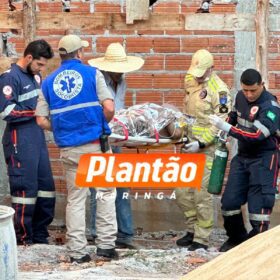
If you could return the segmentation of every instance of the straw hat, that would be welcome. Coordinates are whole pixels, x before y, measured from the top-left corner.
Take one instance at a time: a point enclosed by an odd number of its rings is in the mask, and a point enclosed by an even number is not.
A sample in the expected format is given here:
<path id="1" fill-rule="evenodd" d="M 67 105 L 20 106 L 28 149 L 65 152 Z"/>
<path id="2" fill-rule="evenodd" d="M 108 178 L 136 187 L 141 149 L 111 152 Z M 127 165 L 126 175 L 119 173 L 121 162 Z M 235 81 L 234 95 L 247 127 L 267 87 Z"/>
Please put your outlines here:
<path id="1" fill-rule="evenodd" d="M 121 73 L 125 73 L 133 71 L 140 69 L 143 65 L 144 64 L 144 60 L 142 58 L 134 56 L 127 56 L 123 47 L 120 43 L 111 43 L 107 48 L 104 57 L 97 58 L 88 60 L 89 65 L 93 66 L 101 70 L 109 72 Z"/>
<path id="2" fill-rule="evenodd" d="M 192 75 L 196 77 L 201 77 L 205 74 L 206 70 L 213 66 L 214 62 L 213 55 L 208 51 L 204 49 L 200 49 L 193 54 L 192 58 L 191 65 L 187 73 Z"/>

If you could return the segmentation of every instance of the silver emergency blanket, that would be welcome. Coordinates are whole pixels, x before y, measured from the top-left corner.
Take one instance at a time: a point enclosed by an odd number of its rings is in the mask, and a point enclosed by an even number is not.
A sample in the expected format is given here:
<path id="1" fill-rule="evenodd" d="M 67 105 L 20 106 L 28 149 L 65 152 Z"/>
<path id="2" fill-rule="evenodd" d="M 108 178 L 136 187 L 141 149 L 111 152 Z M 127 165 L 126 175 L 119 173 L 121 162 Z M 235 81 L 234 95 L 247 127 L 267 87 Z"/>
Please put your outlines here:
<path id="1" fill-rule="evenodd" d="M 172 131 L 169 130 L 169 134 L 164 132 L 164 128 L 168 128 L 168 125 L 173 124 L 172 129 L 174 130 L 174 134 L 176 128 L 182 129 L 182 138 L 184 126 L 189 124 L 193 124 L 194 120 L 193 118 L 182 113 L 175 107 L 167 104 L 162 106 L 152 103 L 144 103 L 146 104 L 135 105 L 127 109 L 119 110 L 115 115 L 113 119 L 109 124 L 113 134 L 127 137 L 130 136 L 136 137 L 159 138 L 172 138 Z"/>

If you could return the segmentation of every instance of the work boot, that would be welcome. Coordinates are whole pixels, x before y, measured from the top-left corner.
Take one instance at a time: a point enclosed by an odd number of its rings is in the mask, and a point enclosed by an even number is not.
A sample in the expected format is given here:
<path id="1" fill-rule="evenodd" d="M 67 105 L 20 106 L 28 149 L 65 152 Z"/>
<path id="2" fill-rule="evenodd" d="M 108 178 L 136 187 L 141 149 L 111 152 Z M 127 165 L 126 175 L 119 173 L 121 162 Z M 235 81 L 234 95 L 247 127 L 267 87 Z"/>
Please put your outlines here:
<path id="1" fill-rule="evenodd" d="M 116 240 L 115 244 L 116 246 L 116 248 L 121 249 L 137 249 L 136 246 L 133 245 L 132 242 L 123 242 Z"/>
<path id="2" fill-rule="evenodd" d="M 219 250 L 219 252 L 225 252 L 237 246 L 242 243 L 242 242 L 246 240 L 247 239 L 245 239 L 241 241 L 235 241 L 230 238 L 228 240 L 223 243 Z"/>
<path id="3" fill-rule="evenodd" d="M 208 248 L 208 246 L 194 241 L 188 248 L 189 251 L 194 251 L 198 249 L 203 249 L 207 250 Z"/>
<path id="4" fill-rule="evenodd" d="M 106 249 L 98 248 L 97 249 L 96 255 L 100 257 L 102 257 L 109 260 L 115 259 L 116 261 L 118 258 L 118 254 L 114 248 L 110 249 Z"/>
<path id="5" fill-rule="evenodd" d="M 75 262 L 79 264 L 87 262 L 90 262 L 91 260 L 91 258 L 89 254 L 84 255 L 83 257 L 79 258 L 70 257 L 70 262 L 73 263 Z"/>
<path id="6" fill-rule="evenodd" d="M 187 234 L 181 238 L 176 241 L 177 246 L 187 247 L 188 246 L 192 244 L 194 236 L 194 233 L 187 232 Z"/>

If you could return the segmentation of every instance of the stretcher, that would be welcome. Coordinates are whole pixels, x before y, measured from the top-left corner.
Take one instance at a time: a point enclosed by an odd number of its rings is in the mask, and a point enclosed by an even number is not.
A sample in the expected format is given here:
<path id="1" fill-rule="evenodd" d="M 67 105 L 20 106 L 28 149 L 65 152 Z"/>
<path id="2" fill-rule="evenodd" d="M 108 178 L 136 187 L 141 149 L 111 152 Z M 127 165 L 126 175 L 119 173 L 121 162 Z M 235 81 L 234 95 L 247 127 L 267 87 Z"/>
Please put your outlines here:
<path id="1" fill-rule="evenodd" d="M 182 113 L 175 107 L 169 104 L 161 105 L 150 103 L 145 103 L 132 106 L 126 109 L 119 110 L 115 115 L 113 119 L 109 124 L 112 133 L 109 137 L 110 144 L 113 146 L 121 146 L 135 148 L 147 148 L 145 149 L 157 148 L 173 144 L 179 144 L 186 143 L 188 139 L 185 136 L 185 129 L 187 125 L 192 125 L 195 120 L 193 117 Z"/>
<path id="2" fill-rule="evenodd" d="M 157 148 L 172 144 L 179 144 L 186 143 L 188 140 L 187 136 L 180 139 L 174 140 L 175 139 L 157 138 L 159 139 L 137 136 L 127 136 L 119 135 L 112 133 L 109 137 L 109 141 L 111 145 L 116 146 L 135 148 Z"/>

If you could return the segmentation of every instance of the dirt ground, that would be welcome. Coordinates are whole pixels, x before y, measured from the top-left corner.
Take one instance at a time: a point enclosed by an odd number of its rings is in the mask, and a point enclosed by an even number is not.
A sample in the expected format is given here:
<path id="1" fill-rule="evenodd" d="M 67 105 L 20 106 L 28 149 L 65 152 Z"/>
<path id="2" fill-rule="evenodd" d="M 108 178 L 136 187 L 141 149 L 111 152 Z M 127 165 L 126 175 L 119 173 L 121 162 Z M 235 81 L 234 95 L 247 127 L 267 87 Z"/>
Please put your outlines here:
<path id="1" fill-rule="evenodd" d="M 89 239 L 88 251 L 92 257 L 92 262 L 81 264 L 71 264 L 68 259 L 65 244 L 64 246 L 65 236 L 64 229 L 51 230 L 50 245 L 33 245 L 28 247 L 18 246 L 18 254 L 19 272 L 18 279 L 23 280 L 49 280 L 71 279 L 76 280 L 80 279 L 87 280 L 96 279 L 101 280 L 128 279 L 132 280 L 141 279 L 176 279 L 219 255 L 218 248 L 225 239 L 225 234 L 223 230 L 219 229 L 215 229 L 212 234 L 210 247 L 207 251 L 200 249 L 190 253 L 186 248 L 178 248 L 174 242 L 185 233 L 172 231 L 165 232 L 143 233 L 141 229 L 137 229 L 135 239 L 136 250 L 118 249 L 119 256 L 119 260 L 107 262 L 96 258 L 95 253 L 96 248 Z"/>

